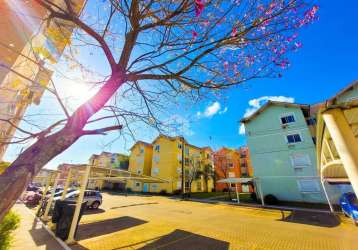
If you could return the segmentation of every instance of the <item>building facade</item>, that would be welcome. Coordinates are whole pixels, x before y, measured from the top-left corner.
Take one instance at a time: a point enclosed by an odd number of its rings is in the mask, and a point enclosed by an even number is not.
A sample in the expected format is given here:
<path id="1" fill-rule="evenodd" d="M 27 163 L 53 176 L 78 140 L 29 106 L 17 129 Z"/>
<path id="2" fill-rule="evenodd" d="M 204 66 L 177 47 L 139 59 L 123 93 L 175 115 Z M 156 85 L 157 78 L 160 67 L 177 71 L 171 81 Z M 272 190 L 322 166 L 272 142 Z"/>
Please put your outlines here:
<path id="1" fill-rule="evenodd" d="M 249 151 L 247 147 L 242 147 L 238 149 L 232 149 L 224 147 L 214 153 L 214 164 L 215 168 L 216 180 L 224 179 L 229 178 L 244 178 L 253 176 L 253 171 L 251 166 L 251 162 L 249 156 Z M 231 184 L 221 183 L 216 182 L 215 186 L 215 190 L 218 191 L 235 190 L 235 184 Z M 248 193 L 253 191 L 253 186 L 250 184 L 237 184 L 239 193 L 240 192 Z"/>
<path id="2" fill-rule="evenodd" d="M 358 81 L 355 81 L 326 101 L 319 111 L 317 127 L 317 150 L 318 172 L 322 181 L 323 187 L 325 187 L 326 195 L 332 210 L 333 210 L 333 204 L 338 204 L 340 196 L 344 193 L 353 191 L 358 195 Z"/>
<path id="3" fill-rule="evenodd" d="M 129 162 L 129 156 L 124 154 L 116 153 L 105 152 L 101 152 L 98 156 L 98 154 L 94 154 L 90 157 L 89 162 L 89 164 L 95 167 L 108 168 L 117 169 L 128 170 Z"/>
<path id="4" fill-rule="evenodd" d="M 141 141 L 138 141 L 131 147 L 130 152 L 131 150 L 129 161 L 129 171 L 139 174 L 143 174 L 149 176 L 151 175 L 152 163 L 152 155 L 153 149 L 152 144 Z M 136 192 L 149 192 L 149 184 L 131 180 L 127 182 L 127 187 Z"/>
<path id="5" fill-rule="evenodd" d="M 159 135 L 152 143 L 153 149 L 151 176 L 161 178 L 170 182 L 168 183 L 150 184 L 150 192 L 167 192 L 165 193 L 181 192 L 183 181 L 186 192 L 205 192 L 203 191 L 211 192 L 213 189 L 213 177 L 205 178 L 206 167 L 211 166 L 212 168 L 211 155 L 211 149 L 207 147 L 201 148 L 190 144 L 181 136 L 173 137 L 162 135 Z M 184 176 L 182 176 L 182 169 L 184 169 Z"/>
<path id="6" fill-rule="evenodd" d="M 90 157 L 89 161 L 90 167 L 99 168 L 91 172 L 91 177 L 104 177 L 108 174 L 108 170 L 105 169 L 116 169 L 127 170 L 129 163 L 129 156 L 123 154 L 106 152 L 102 152 L 99 154 L 94 154 Z M 104 188 L 115 189 L 124 189 L 124 186 L 123 182 L 116 181 L 98 180 L 89 180 L 89 188 L 94 189 L 98 189 L 100 190 Z M 102 171 L 101 168 L 105 168 Z"/>
<path id="7" fill-rule="evenodd" d="M 318 177 L 316 168 L 315 127 L 316 115 L 313 108 L 308 105 L 302 105 L 289 103 L 269 101 L 252 115 L 241 120 L 245 126 L 245 130 L 248 146 L 250 150 L 251 159 L 257 184 L 261 189 L 263 196 L 270 194 L 283 201 L 322 203 L 327 203 Z"/>
<path id="8" fill-rule="evenodd" d="M 33 0 L 25 1 L 21 0 L 3 1 L 0 7 L 1 16 L 0 29 L 0 55 L 2 66 L 0 70 L 0 120 L 0 159 L 1 162 L 8 144 L 12 139 L 21 120 L 25 112 L 29 105 L 34 104 L 38 105 L 43 94 L 52 76 L 52 72 L 47 65 L 56 63 L 62 53 L 70 38 L 74 27 L 64 21 L 42 22 L 48 14 L 42 7 Z M 85 0 L 78 0 L 73 9 L 79 13 L 83 6 Z M 64 1 L 53 0 L 53 2 L 66 9 Z M 10 119 L 11 123 L 5 121 Z M 61 32 L 58 31 L 61 26 Z"/>

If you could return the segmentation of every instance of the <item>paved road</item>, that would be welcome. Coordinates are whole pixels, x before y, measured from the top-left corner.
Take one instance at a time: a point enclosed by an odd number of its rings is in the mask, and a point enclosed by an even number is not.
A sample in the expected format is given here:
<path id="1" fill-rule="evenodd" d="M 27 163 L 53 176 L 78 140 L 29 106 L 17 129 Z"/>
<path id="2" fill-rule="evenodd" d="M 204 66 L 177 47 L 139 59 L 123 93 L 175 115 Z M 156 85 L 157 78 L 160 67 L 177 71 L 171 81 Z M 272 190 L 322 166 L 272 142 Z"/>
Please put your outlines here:
<path id="1" fill-rule="evenodd" d="M 152 196 L 148 197 L 138 196 L 126 196 L 103 194 L 104 202 L 101 211 L 83 216 L 78 234 L 79 244 L 73 249 L 182 249 L 186 250 L 211 249 L 215 250 L 228 249 L 304 249 L 311 250 L 322 249 L 326 250 L 333 249 L 357 249 L 358 243 L 358 229 L 348 221 L 341 223 L 335 218 L 320 214 L 307 214 L 276 211 L 215 204 L 206 204 L 195 202 L 174 200 L 169 198 Z"/>

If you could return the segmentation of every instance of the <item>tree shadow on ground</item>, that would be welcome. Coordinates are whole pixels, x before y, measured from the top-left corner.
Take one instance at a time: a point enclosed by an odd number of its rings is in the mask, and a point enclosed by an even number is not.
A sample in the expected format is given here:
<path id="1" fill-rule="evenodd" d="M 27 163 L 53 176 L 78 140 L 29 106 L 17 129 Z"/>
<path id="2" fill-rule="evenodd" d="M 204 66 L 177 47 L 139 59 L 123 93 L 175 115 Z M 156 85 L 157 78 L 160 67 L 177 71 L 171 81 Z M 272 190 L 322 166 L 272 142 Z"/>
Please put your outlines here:
<path id="1" fill-rule="evenodd" d="M 208 237 L 182 230 L 178 229 L 166 235 L 153 239 L 148 240 L 143 242 L 136 243 L 136 245 L 151 242 L 138 249 L 145 250 L 151 249 L 172 250 L 183 250 L 181 249 L 190 250 L 225 250 L 229 249 L 229 242 L 223 241 Z M 131 247 L 130 245 L 125 247 Z"/>
<path id="2" fill-rule="evenodd" d="M 281 210 L 281 212 L 282 218 L 278 220 L 281 221 L 293 223 L 294 223 L 311 225 L 323 227 L 335 227 L 339 225 L 340 223 L 340 219 L 335 214 L 331 213 L 326 213 L 310 211 L 290 211 L 289 214 L 285 214 L 285 211 Z"/>
<path id="3" fill-rule="evenodd" d="M 116 209 L 129 207 L 136 206 L 149 205 L 156 204 L 160 204 L 157 202 L 148 202 L 146 203 L 138 203 L 126 205 L 114 207 L 109 208 L 112 209 Z"/>
<path id="4" fill-rule="evenodd" d="M 80 224 L 78 228 L 76 239 L 77 240 L 82 240 L 99 236 L 108 234 L 122 230 L 132 227 L 147 223 L 147 221 L 142 220 L 132 217 L 126 216 L 125 216 L 117 218 L 104 220 L 92 223 L 84 224 Z"/>

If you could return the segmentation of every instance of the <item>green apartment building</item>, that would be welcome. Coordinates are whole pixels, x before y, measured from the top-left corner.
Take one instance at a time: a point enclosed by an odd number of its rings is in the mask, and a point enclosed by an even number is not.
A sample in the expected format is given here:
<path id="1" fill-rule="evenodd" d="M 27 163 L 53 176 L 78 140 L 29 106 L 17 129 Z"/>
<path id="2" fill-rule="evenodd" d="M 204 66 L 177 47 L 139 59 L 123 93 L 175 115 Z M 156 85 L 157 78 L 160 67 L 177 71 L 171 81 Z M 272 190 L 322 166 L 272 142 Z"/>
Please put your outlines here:
<path id="1" fill-rule="evenodd" d="M 337 105 L 347 105 L 358 100 L 358 81 L 355 81 L 326 101 L 315 105 L 306 105 L 282 102 L 269 101 L 253 114 L 241 120 L 245 127 L 245 132 L 248 146 L 250 151 L 252 164 L 256 180 L 257 188 L 256 192 L 262 191 L 263 196 L 271 194 L 283 201 L 322 203 L 327 203 L 327 198 L 324 194 L 320 174 L 320 169 L 317 165 L 316 142 L 316 118 L 318 113 L 329 103 L 333 103 Z M 325 189 L 332 204 L 338 204 L 339 197 L 343 193 L 352 191 L 352 186 L 348 183 L 333 182 L 325 181 L 324 184 Z M 353 130 L 357 128 L 352 126 Z"/>
<path id="2" fill-rule="evenodd" d="M 327 203 L 317 172 L 316 162 L 315 129 L 316 120 L 315 118 L 317 106 L 304 105 L 282 102 L 269 101 L 253 114 L 241 120 L 245 127 L 245 132 L 248 146 L 250 150 L 251 158 L 257 185 L 261 187 L 263 196 L 271 194 L 283 201 L 305 202 L 316 203 Z"/>

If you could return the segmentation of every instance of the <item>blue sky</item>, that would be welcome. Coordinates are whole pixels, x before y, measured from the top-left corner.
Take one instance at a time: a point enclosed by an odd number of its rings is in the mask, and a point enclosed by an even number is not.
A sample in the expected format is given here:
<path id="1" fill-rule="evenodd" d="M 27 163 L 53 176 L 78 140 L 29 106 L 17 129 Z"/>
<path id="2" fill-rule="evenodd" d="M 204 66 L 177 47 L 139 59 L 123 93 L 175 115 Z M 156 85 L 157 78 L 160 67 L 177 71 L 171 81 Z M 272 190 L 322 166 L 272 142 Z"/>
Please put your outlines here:
<path id="1" fill-rule="evenodd" d="M 185 136 L 189 142 L 198 146 L 210 146 L 214 149 L 224 146 L 233 147 L 238 147 L 245 144 L 245 137 L 239 134 L 239 121 L 247 111 L 251 111 L 260 104 L 268 97 L 275 97 L 284 100 L 293 100 L 298 103 L 311 104 L 325 100 L 354 80 L 358 78 L 358 32 L 357 19 L 358 1 L 351 0 L 339 4 L 334 0 L 318 2 L 320 19 L 310 26 L 303 28 L 300 32 L 300 40 L 304 46 L 298 51 L 290 55 L 291 66 L 284 71 L 283 78 L 254 80 L 225 92 L 225 98 L 217 100 L 204 101 L 184 111 L 193 118 L 185 122 L 184 129 Z M 116 141 L 109 147 L 103 147 L 107 142 L 114 139 L 115 135 L 111 134 L 105 137 L 95 136 L 82 138 L 68 150 L 50 162 L 47 167 L 54 168 L 59 164 L 64 162 L 71 163 L 85 163 L 93 153 L 99 153 L 103 150 L 114 152 L 126 152 L 132 145 L 133 141 L 129 140 L 125 141 L 121 140 Z M 51 107 L 44 96 L 41 107 L 31 107 L 26 114 L 45 112 L 52 108 L 55 113 L 57 107 Z M 151 141 L 157 134 L 147 130 L 137 133 L 137 139 Z M 19 147 L 11 146 L 5 156 L 5 160 L 13 160 L 19 152 Z M 177 116 L 179 112 L 174 110 L 172 114 Z M 250 107 L 249 102 L 256 105 Z"/>

